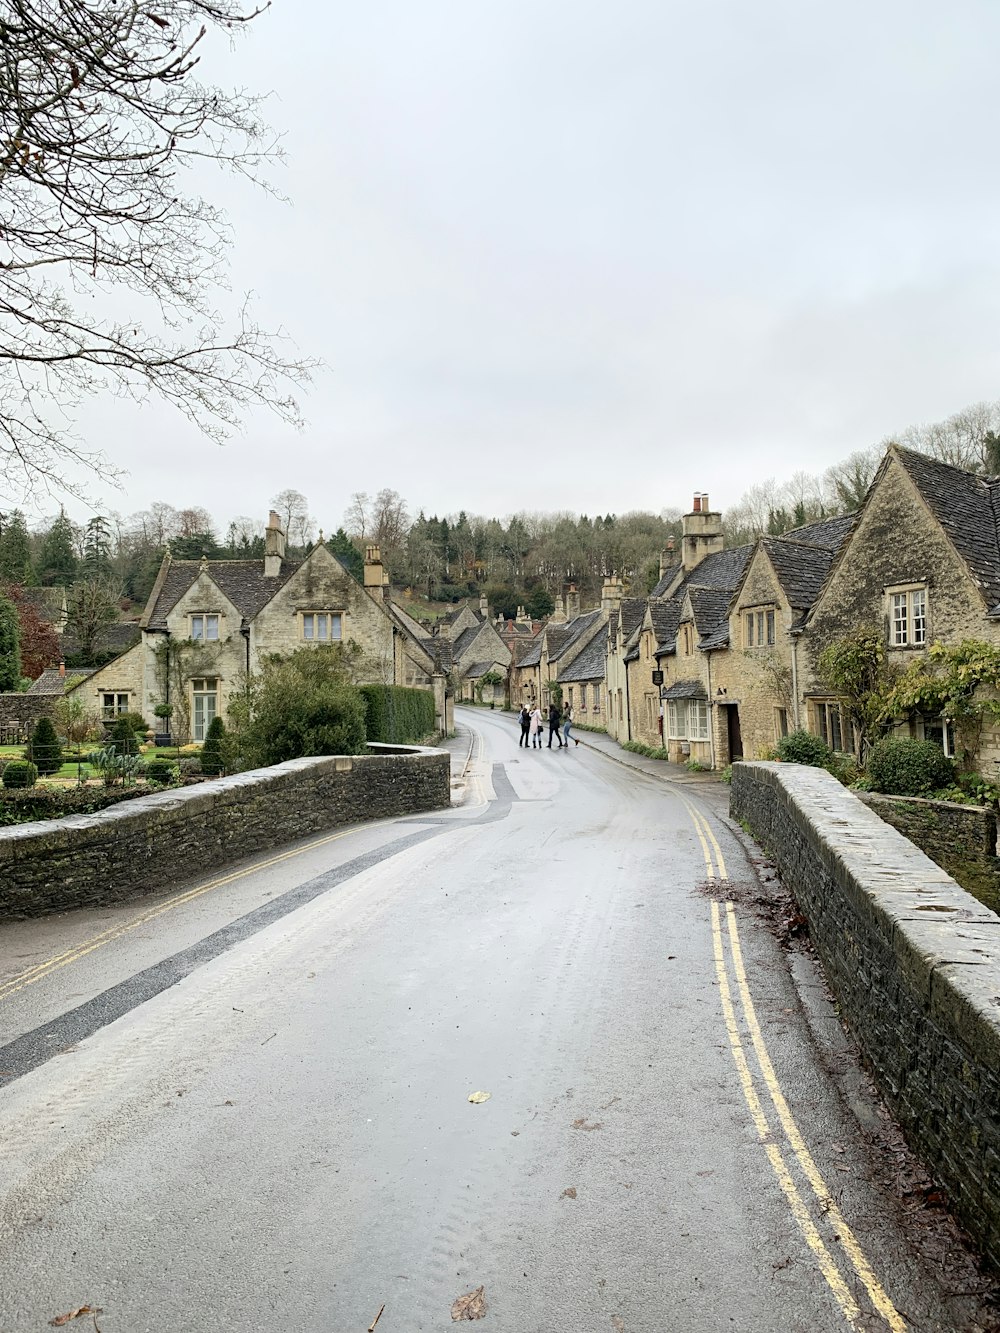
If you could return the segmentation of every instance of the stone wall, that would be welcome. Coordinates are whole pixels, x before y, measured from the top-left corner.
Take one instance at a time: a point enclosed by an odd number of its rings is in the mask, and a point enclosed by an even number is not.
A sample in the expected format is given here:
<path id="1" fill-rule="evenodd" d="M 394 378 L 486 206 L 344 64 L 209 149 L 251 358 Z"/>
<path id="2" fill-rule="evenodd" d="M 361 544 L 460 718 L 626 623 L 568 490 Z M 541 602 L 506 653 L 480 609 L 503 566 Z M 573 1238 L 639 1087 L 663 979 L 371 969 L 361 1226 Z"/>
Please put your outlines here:
<path id="1" fill-rule="evenodd" d="M 366 755 L 303 759 L 132 800 L 88 816 L 0 828 L 0 918 L 30 916 L 120 900 L 196 877 L 218 866 L 229 865 L 262 850 L 343 825 L 402 814 L 447 808 L 450 803 L 450 759 L 446 752 L 424 748 L 372 745 Z"/>
<path id="2" fill-rule="evenodd" d="M 981 807 L 941 801 L 879 795 L 874 793 L 859 793 L 860 799 L 925 853 L 965 889 L 994 912 L 1000 912 L 1000 863 L 996 857 L 997 825 L 995 811 Z"/>
<path id="3" fill-rule="evenodd" d="M 3 691 L 0 695 L 0 730 L 17 726 L 29 731 L 42 716 L 51 717 L 59 695 L 29 694 Z"/>
<path id="4" fill-rule="evenodd" d="M 811 936 L 846 1019 L 856 1036 L 881 1089 L 916 1150 L 949 1191 L 955 1209 L 994 1265 L 1000 1265 L 1000 918 L 972 898 L 925 855 L 823 770 L 784 764 L 748 763 L 734 765 L 731 810 L 771 856 L 809 923 Z"/>

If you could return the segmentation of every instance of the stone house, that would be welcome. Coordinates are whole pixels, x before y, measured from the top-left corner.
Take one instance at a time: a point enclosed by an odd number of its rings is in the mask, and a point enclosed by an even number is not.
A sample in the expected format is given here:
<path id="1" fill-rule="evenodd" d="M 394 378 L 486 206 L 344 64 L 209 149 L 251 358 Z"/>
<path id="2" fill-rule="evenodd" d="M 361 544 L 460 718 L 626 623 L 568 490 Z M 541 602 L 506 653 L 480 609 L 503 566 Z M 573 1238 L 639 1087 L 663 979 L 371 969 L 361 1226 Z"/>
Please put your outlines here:
<path id="1" fill-rule="evenodd" d="M 610 613 L 605 646 L 605 693 L 607 699 L 605 721 L 607 732 L 621 744 L 632 739 L 630 701 L 628 693 L 628 675 L 626 658 L 626 647 L 642 622 L 646 606 L 646 598 L 620 597 L 617 610 Z"/>
<path id="2" fill-rule="evenodd" d="M 176 739 L 202 741 L 213 717 L 224 713 L 231 699 L 269 654 L 286 655 L 311 644 L 342 644 L 358 682 L 434 686 L 440 721 L 444 719 L 445 689 L 434 662 L 401 617 L 390 614 L 384 599 L 386 581 L 377 547 L 368 547 L 362 587 L 321 541 L 303 560 L 289 560 L 278 516 L 272 512 L 265 534 L 264 559 L 183 561 L 165 557 L 140 623 L 141 642 L 91 675 L 77 688 L 106 719 L 127 711 L 143 713 L 152 728 L 158 703 L 172 706 L 171 729 Z"/>
<path id="3" fill-rule="evenodd" d="M 548 706 L 550 694 L 549 686 L 564 685 L 564 697 L 573 704 L 576 719 L 589 725 L 605 725 L 606 684 L 603 661 L 609 617 L 621 601 L 621 582 L 616 578 L 606 578 L 600 607 L 581 613 L 579 595 L 575 586 L 571 584 L 560 607 L 546 624 L 522 658 L 512 668 L 511 701 L 514 706 L 538 704 L 544 709 Z"/>
<path id="4" fill-rule="evenodd" d="M 845 707 L 822 685 L 817 664 L 822 649 L 863 626 L 877 626 L 883 635 L 890 661 L 904 667 L 935 641 L 954 644 L 973 637 L 1000 647 L 1000 481 L 983 478 L 895 444 L 890 446 L 873 480 L 847 540 L 838 553 L 798 633 L 793 659 L 797 676 L 801 724 L 838 749 L 852 749 L 854 740 Z M 956 737 L 947 719 L 917 716 L 900 722 L 900 732 L 934 740 L 954 754 Z M 1000 755 L 1000 734 L 988 727 L 981 736 L 977 762 L 983 773 L 994 778 Z"/>

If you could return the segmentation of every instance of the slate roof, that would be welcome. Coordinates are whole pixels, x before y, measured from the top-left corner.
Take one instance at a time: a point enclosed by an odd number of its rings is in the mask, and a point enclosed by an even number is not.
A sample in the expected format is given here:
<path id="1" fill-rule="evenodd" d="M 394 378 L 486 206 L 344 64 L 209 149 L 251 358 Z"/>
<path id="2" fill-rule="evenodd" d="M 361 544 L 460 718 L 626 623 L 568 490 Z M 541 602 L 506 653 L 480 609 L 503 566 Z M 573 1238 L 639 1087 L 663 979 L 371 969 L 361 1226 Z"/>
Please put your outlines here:
<path id="1" fill-rule="evenodd" d="M 560 673 L 558 680 L 568 682 L 603 680 L 605 674 L 606 658 L 606 637 L 601 634 L 596 634 L 591 642 L 582 649 L 570 666 Z"/>
<path id="2" fill-rule="evenodd" d="M 656 653 L 669 651 L 674 648 L 679 624 L 680 603 L 677 598 L 658 601 L 650 601 L 649 608 L 656 644 Z"/>
<path id="3" fill-rule="evenodd" d="M 565 626 L 565 633 L 554 652 L 550 647 L 549 660 L 559 660 L 591 630 L 601 622 L 603 612 L 598 609 L 576 617 Z"/>
<path id="4" fill-rule="evenodd" d="M 539 634 L 529 648 L 527 653 L 522 657 L 518 663 L 519 666 L 524 667 L 538 666 L 540 662 L 542 646 L 542 634 Z"/>
<path id="5" fill-rule="evenodd" d="M 620 620 L 622 640 L 626 642 L 640 625 L 644 616 L 646 604 L 646 599 L 640 598 L 623 598 L 620 605 Z"/>
<path id="6" fill-rule="evenodd" d="M 942 528 L 968 567 L 986 602 L 992 609 L 1000 600 L 1000 539 L 998 535 L 998 511 L 1000 507 L 1000 479 L 980 477 L 917 452 L 894 445 L 892 449 L 915 484 Z"/>
<path id="7" fill-rule="evenodd" d="M 491 660 L 477 662 L 466 668 L 463 674 L 465 678 L 472 679 L 477 679 L 496 668 L 497 664 Z"/>
<path id="8" fill-rule="evenodd" d="M 453 645 L 453 655 L 456 660 L 460 658 L 472 645 L 479 633 L 481 628 L 480 624 L 468 628 L 461 633 Z"/>
<path id="9" fill-rule="evenodd" d="M 680 680 L 661 692 L 662 700 L 681 699 L 707 699 L 707 694 L 704 684 L 698 679 Z"/>
<path id="10" fill-rule="evenodd" d="M 699 636 L 699 647 L 724 647 L 728 641 L 729 628 L 728 609 L 732 594 L 731 590 L 723 590 L 711 588 L 691 587 L 689 592 L 695 627 Z"/>
<path id="11" fill-rule="evenodd" d="M 25 693 L 32 695 L 63 695 L 68 685 L 77 685 L 85 678 L 95 673 L 100 668 L 66 668 L 65 676 L 61 676 L 58 668 L 46 668 L 36 680 L 34 680 Z"/>
<path id="12" fill-rule="evenodd" d="M 252 620 L 274 596 L 300 566 L 301 562 L 283 560 L 280 574 L 274 578 L 265 576 L 263 559 L 225 560 L 193 561 L 171 560 L 148 620 L 148 629 L 167 629 L 167 616 L 181 598 L 192 587 L 202 567 L 243 617 Z"/>
<path id="13" fill-rule="evenodd" d="M 763 545 L 792 608 L 798 610 L 808 609 L 815 600 L 836 557 L 837 550 L 790 540 L 784 537 L 763 539 Z"/>
<path id="14" fill-rule="evenodd" d="M 853 513 L 816 521 L 785 532 L 779 535 L 781 539 L 791 540 L 814 546 L 822 546 L 835 553 L 839 550 L 850 531 L 857 516 Z"/>

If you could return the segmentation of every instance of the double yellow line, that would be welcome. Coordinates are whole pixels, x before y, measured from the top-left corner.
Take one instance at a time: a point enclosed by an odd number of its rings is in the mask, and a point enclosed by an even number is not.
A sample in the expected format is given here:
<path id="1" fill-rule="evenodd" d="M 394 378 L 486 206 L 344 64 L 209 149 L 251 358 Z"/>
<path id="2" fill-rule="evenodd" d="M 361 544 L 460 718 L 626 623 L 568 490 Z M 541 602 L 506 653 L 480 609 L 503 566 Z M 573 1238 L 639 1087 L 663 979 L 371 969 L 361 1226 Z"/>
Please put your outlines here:
<path id="1" fill-rule="evenodd" d="M 352 828 L 314 840 L 302 846 L 197 886 L 102 932 L 59 954 L 55 955 L 0 984 L 0 1000 L 6 999 L 55 972 L 74 963 L 119 938 L 161 916 L 197 899 L 212 891 L 345 837 L 356 830 Z"/>
<path id="2" fill-rule="evenodd" d="M 725 902 L 725 934 L 719 902 L 711 902 L 714 959 L 723 1015 L 739 1083 L 760 1141 L 800 1231 L 849 1326 L 860 1333 L 870 1315 L 862 1311 L 791 1172 L 786 1155 L 797 1165 L 818 1205 L 818 1215 L 825 1219 L 848 1273 L 853 1272 L 885 1326 L 894 1333 L 907 1333 L 908 1325 L 885 1292 L 827 1186 L 795 1122 L 778 1081 L 762 1033 L 748 983 L 733 902 Z M 681 796 L 701 844 L 709 878 L 724 882 L 729 879 L 722 850 L 706 817 Z M 763 1084 L 777 1123 L 771 1123 L 754 1079 Z M 752 1071 L 748 1051 L 753 1053 L 757 1070 Z M 734 988 L 741 1013 L 738 1019 Z"/>

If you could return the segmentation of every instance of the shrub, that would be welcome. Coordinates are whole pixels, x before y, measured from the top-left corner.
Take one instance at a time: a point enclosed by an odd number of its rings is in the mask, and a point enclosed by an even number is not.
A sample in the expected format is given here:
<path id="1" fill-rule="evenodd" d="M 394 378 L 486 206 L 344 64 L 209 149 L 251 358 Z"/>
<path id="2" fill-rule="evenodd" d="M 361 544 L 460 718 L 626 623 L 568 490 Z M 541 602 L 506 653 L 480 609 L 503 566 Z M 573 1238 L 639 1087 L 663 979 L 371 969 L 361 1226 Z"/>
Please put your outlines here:
<path id="1" fill-rule="evenodd" d="M 784 762 L 801 764 L 818 767 L 825 767 L 832 761 L 833 751 L 820 737 L 803 730 L 796 730 L 781 738 L 776 747 L 778 758 Z"/>
<path id="2" fill-rule="evenodd" d="M 853 755 L 841 752 L 834 752 L 826 766 L 827 770 L 845 786 L 852 786 L 858 781 L 860 774 L 858 763 Z"/>
<path id="3" fill-rule="evenodd" d="M 367 741 L 383 743 L 416 743 L 429 736 L 435 731 L 435 708 L 433 692 L 405 687 L 377 685 L 367 685 L 359 687 L 365 709 L 365 729 Z"/>
<path id="4" fill-rule="evenodd" d="M 143 773 L 147 781 L 155 785 L 167 785 L 175 780 L 178 775 L 177 765 L 162 756 L 149 760 L 145 765 Z"/>
<path id="5" fill-rule="evenodd" d="M 223 750 L 223 739 L 225 735 L 225 726 L 221 716 L 215 716 L 210 723 L 201 754 L 201 772 L 208 776 L 217 776 L 223 773 L 225 769 Z"/>
<path id="6" fill-rule="evenodd" d="M 149 730 L 149 725 L 142 713 L 130 712 L 123 716 L 134 733 L 144 737 Z"/>
<path id="7" fill-rule="evenodd" d="M 107 790 L 92 786 L 68 787 L 37 787 L 30 790 L 6 790 L 0 793 L 0 827 L 94 812 L 122 800 L 145 794 L 145 788 L 135 787 L 128 789 L 116 788 Z"/>
<path id="8" fill-rule="evenodd" d="M 197 776 L 201 773 L 201 766 L 200 762 L 197 758 L 189 757 L 180 757 L 177 761 L 176 765 L 180 778 L 189 778 Z"/>
<path id="9" fill-rule="evenodd" d="M 52 721 L 46 717 L 42 717 L 37 722 L 28 743 L 28 751 L 25 756 L 33 762 L 40 774 L 47 775 L 57 773 L 63 762 L 61 747 Z"/>
<path id="10" fill-rule="evenodd" d="M 4 788 L 29 788 L 35 785 L 38 775 L 38 770 L 35 764 L 27 760 L 12 760 L 3 768 L 2 781 Z"/>
<path id="11" fill-rule="evenodd" d="M 110 740 L 110 746 L 118 755 L 125 756 L 138 755 L 138 743 L 135 732 L 129 720 L 130 715 L 122 715 L 116 721 L 111 731 Z"/>
<path id="12" fill-rule="evenodd" d="M 869 754 L 868 777 L 872 790 L 885 794 L 916 796 L 925 796 L 935 790 L 955 785 L 955 766 L 933 742 L 893 737 L 877 742 Z"/>
<path id="13" fill-rule="evenodd" d="M 241 761 L 248 767 L 271 765 L 302 756 L 361 753 L 365 742 L 365 705 L 359 689 L 350 682 L 339 644 L 300 649 L 287 658 L 270 658 L 250 684 L 248 718 L 242 698 L 230 704 L 230 714 L 241 725 L 238 737 Z"/>

